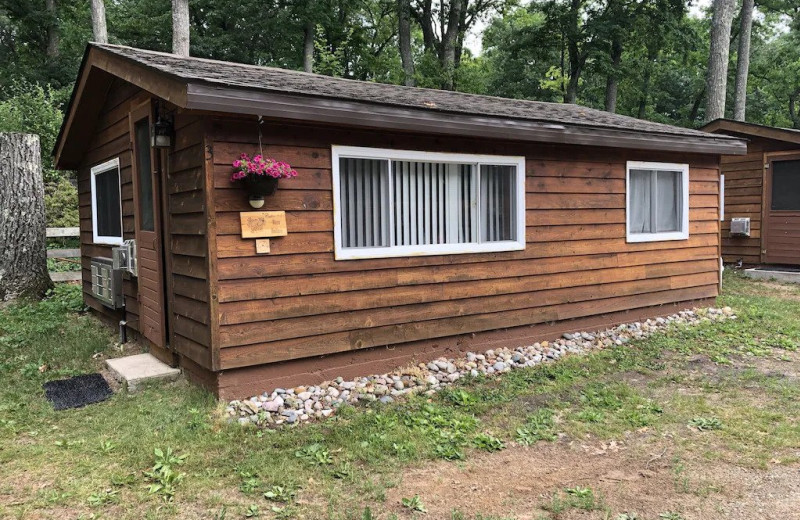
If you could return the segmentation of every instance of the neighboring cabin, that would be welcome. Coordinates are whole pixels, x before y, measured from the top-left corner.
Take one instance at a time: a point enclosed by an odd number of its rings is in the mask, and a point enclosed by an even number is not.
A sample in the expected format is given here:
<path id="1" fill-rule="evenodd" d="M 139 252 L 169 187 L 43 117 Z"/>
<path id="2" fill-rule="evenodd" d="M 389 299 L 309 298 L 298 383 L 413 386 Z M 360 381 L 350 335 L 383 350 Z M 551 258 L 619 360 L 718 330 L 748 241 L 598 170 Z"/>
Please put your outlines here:
<path id="1" fill-rule="evenodd" d="M 643 121 L 572 105 L 533 102 L 346 80 L 292 71 L 191 58 L 110 45 L 89 46 L 55 152 L 58 168 L 78 170 L 85 300 L 100 316 L 125 324 L 161 358 L 180 365 L 191 378 L 223 397 L 246 396 L 280 386 L 374 373 L 412 361 L 429 359 L 450 351 L 527 344 L 571 330 L 596 328 L 713 302 L 720 285 L 719 155 L 745 153 L 745 143 L 739 139 Z M 254 238 L 242 238 L 241 212 L 253 211 L 242 187 L 230 181 L 232 162 L 242 153 L 258 153 L 260 139 L 265 155 L 290 163 L 300 175 L 282 182 L 261 210 L 285 211 L 287 236 L 271 236 L 268 250 Z M 94 296 L 103 263 L 92 258 L 112 256 L 112 247 L 135 238 L 139 273 L 123 275 L 125 309 L 113 309 Z M 151 130 L 158 119 L 173 122 L 169 148 L 151 148 Z"/>
<path id="2" fill-rule="evenodd" d="M 721 172 L 724 176 L 724 221 L 722 225 L 722 251 L 725 262 L 742 262 L 746 264 L 777 264 L 800 265 L 800 130 L 771 127 L 744 122 L 721 119 L 707 124 L 702 130 L 747 139 L 747 155 L 722 157 Z M 750 218 L 750 236 L 731 235 L 731 218 Z"/>

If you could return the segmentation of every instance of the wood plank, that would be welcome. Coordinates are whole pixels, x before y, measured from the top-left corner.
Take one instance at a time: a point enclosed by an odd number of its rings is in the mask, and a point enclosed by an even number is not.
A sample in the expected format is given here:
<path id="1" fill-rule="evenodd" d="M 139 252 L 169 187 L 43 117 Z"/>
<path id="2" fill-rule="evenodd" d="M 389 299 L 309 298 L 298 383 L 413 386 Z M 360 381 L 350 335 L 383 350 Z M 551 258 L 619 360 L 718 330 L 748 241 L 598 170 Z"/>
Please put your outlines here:
<path id="1" fill-rule="evenodd" d="M 379 312 L 383 309 L 390 313 L 401 312 L 401 306 L 458 301 L 454 306 L 460 309 L 471 299 L 479 299 L 502 295 L 513 301 L 522 301 L 529 306 L 531 300 L 539 301 L 539 292 L 556 289 L 565 289 L 595 285 L 599 290 L 607 283 L 626 282 L 651 278 L 718 271 L 718 258 L 713 258 L 701 261 L 622 267 L 615 266 L 613 260 L 605 263 L 609 268 L 590 270 L 581 270 L 581 277 L 569 276 L 555 266 L 542 270 L 542 274 L 501 279 L 491 279 L 468 281 L 454 281 L 423 286 L 418 278 L 415 285 L 401 284 L 404 280 L 398 276 L 398 284 L 382 289 L 370 289 L 359 291 L 347 297 L 334 293 L 328 293 L 262 300 L 226 303 L 220 304 L 220 323 L 226 325 L 240 324 L 268 320 L 274 320 L 361 310 Z M 245 327 L 241 327 L 238 334 L 246 334 Z M 491 309 L 491 306 L 478 307 L 479 310 Z"/>
<path id="2" fill-rule="evenodd" d="M 63 272 L 50 272 L 49 274 L 52 281 L 56 283 L 67 282 L 74 282 L 82 280 L 82 273 L 79 271 L 67 271 Z"/>
<path id="3" fill-rule="evenodd" d="M 548 306 L 533 311 L 525 309 L 517 311 L 482 315 L 479 319 L 474 316 L 460 317 L 445 320 L 417 323 L 402 327 L 392 326 L 357 333 L 345 332 L 322 336 L 314 336 L 301 340 L 286 340 L 243 347 L 222 349 L 220 356 L 221 368 L 226 369 L 284 360 L 365 348 L 382 345 L 402 343 L 419 339 L 428 339 L 472 332 L 573 318 L 591 314 L 593 309 L 602 308 L 604 313 L 672 302 L 717 296 L 718 284 L 710 285 L 645 293 L 633 299 L 627 296 L 591 301 Z"/>
<path id="4" fill-rule="evenodd" d="M 80 233 L 80 228 L 76 227 L 67 227 L 65 228 L 46 228 L 46 237 L 49 238 L 74 237 L 78 237 Z"/>
<path id="5" fill-rule="evenodd" d="M 231 280 L 220 284 L 220 302 L 253 299 L 262 299 L 293 295 L 349 291 L 370 288 L 390 287 L 397 284 L 397 271 L 381 269 L 375 270 L 366 270 L 373 261 L 366 261 L 360 276 L 356 277 L 345 273 L 327 273 L 315 275 L 280 276 L 281 271 L 273 269 L 273 277 L 255 284 L 252 279 Z M 676 250 L 676 246 L 670 243 L 653 243 L 637 244 L 637 249 L 630 248 L 621 240 L 616 241 L 627 247 L 619 247 L 615 252 L 599 246 L 595 249 L 587 249 L 586 244 L 592 242 L 609 243 L 600 240 L 560 244 L 545 244 L 517 253 L 507 253 L 509 259 L 558 257 L 562 258 L 569 253 L 569 246 L 575 244 L 575 248 L 570 256 L 579 256 L 587 254 L 657 250 Z M 718 235 L 697 235 L 706 239 L 694 241 L 694 247 L 718 245 Z M 473 257 L 473 261 L 480 261 L 482 255 L 460 255 Z M 527 257 L 518 253 L 528 253 Z"/>
<path id="6" fill-rule="evenodd" d="M 47 249 L 47 258 L 75 258 L 81 256 L 81 249 Z"/>

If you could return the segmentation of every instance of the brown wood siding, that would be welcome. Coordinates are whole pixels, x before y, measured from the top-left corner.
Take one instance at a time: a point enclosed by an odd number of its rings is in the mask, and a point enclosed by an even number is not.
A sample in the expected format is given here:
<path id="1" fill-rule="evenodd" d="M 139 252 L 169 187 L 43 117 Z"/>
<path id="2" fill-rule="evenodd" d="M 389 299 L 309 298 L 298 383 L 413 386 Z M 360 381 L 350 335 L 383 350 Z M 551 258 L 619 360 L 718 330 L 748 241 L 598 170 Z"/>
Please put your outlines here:
<path id="1" fill-rule="evenodd" d="M 134 86 L 120 80 L 114 80 L 111 84 L 78 173 L 79 210 L 81 237 L 81 256 L 84 299 L 87 305 L 104 316 L 114 321 L 122 319 L 123 315 L 122 311 L 113 311 L 102 304 L 91 295 L 91 258 L 101 256 L 110 258 L 112 246 L 93 243 L 92 226 L 92 210 L 90 172 L 92 166 L 119 157 L 124 239 L 133 239 L 135 232 L 130 138 L 128 116 L 131 106 L 143 101 L 147 96 Z M 125 316 L 129 327 L 135 331 L 140 331 L 139 322 L 138 287 L 136 279 L 126 275 L 122 285 L 126 300 L 126 309 Z"/>
<path id="2" fill-rule="evenodd" d="M 211 369 L 211 319 L 208 293 L 210 284 L 207 227 L 208 222 L 205 185 L 204 144 L 206 125 L 204 118 L 178 112 L 175 117 L 175 143 L 170 152 L 165 183 L 168 211 L 165 237 L 170 273 L 168 280 L 169 307 L 171 311 L 171 344 L 178 353 L 189 358 L 202 367 Z"/>
<path id="3" fill-rule="evenodd" d="M 264 209 L 286 210 L 289 236 L 272 239 L 270 255 L 256 255 L 254 241 L 240 239 L 239 212 L 250 210 L 245 192 L 230 181 L 231 163 L 241 152 L 257 152 L 257 128 L 254 120 L 214 120 L 213 125 L 213 198 L 216 220 L 219 334 L 213 342 L 220 347 L 220 369 L 233 368 L 352 350 L 581 317 L 717 296 L 719 279 L 719 171 L 716 157 L 472 140 L 416 137 L 408 135 L 270 124 L 262 125 L 265 154 L 290 163 L 301 175 L 296 179 L 282 182 L 276 195 L 267 198 Z M 334 144 L 419 150 L 527 156 L 526 247 L 525 251 L 341 261 L 334 261 L 330 146 Z M 625 163 L 628 159 L 690 163 L 690 240 L 629 244 L 625 241 Z"/>
<path id="4" fill-rule="evenodd" d="M 163 216 L 165 249 L 167 258 L 165 263 L 170 334 L 169 341 L 174 351 L 193 360 L 203 368 L 211 368 L 209 288 L 209 273 L 206 232 L 205 175 L 203 145 L 205 122 L 201 117 L 179 113 L 175 114 L 175 143 L 161 172 L 168 177 L 164 184 L 167 216 Z M 78 180 L 84 298 L 87 304 L 103 316 L 115 321 L 123 317 L 122 311 L 112 311 L 91 296 L 90 273 L 91 258 L 98 256 L 110 257 L 112 246 L 93 244 L 89 169 L 96 164 L 119 157 L 124 239 L 135 239 L 134 204 L 134 190 L 131 165 L 132 155 L 128 116 L 131 108 L 146 100 L 148 95 L 133 85 L 117 79 L 111 85 L 90 143 L 78 173 Z M 125 314 L 130 330 L 140 332 L 139 289 L 136 278 L 126 275 L 124 280 Z M 154 259 L 140 257 L 143 266 Z M 170 247 L 175 243 L 183 245 L 178 248 Z"/>
<path id="5" fill-rule="evenodd" d="M 748 154 L 740 156 L 722 156 L 720 170 L 725 176 L 725 197 L 724 220 L 721 224 L 721 241 L 724 262 L 731 263 L 741 260 L 746 264 L 760 264 L 763 260 L 762 251 L 765 247 L 763 238 L 765 201 L 766 171 L 765 166 L 769 154 L 778 151 L 800 149 L 799 145 L 752 136 L 740 135 L 733 132 L 723 132 L 735 136 L 748 138 Z M 749 217 L 751 221 L 751 237 L 730 237 L 731 218 Z"/>

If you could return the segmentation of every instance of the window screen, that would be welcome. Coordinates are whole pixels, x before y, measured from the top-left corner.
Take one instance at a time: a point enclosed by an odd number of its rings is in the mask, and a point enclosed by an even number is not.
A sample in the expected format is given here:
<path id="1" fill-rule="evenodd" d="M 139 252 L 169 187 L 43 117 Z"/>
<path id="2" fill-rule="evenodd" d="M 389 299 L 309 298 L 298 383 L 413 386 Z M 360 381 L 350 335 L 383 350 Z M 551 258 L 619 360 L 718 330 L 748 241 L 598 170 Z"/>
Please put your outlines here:
<path id="1" fill-rule="evenodd" d="M 377 158 L 340 157 L 338 161 L 339 211 L 338 228 L 342 249 L 370 249 L 374 253 L 366 256 L 395 256 L 457 252 L 447 247 L 474 244 L 506 243 L 520 240 L 519 220 L 518 185 L 518 166 L 475 163 Z M 384 252 L 375 252 L 375 248 L 383 248 Z M 398 255 L 388 254 L 393 249 Z"/>
<path id="2" fill-rule="evenodd" d="M 151 157 L 150 138 L 149 119 L 143 119 L 135 124 L 136 169 L 138 189 L 139 227 L 145 231 L 154 231 L 155 227 L 154 220 L 153 179 Z"/>
<path id="3" fill-rule="evenodd" d="M 772 164 L 772 193 L 771 210 L 777 210 L 800 211 L 800 160 L 789 160 L 785 161 L 774 161 Z"/>
<path id="4" fill-rule="evenodd" d="M 116 160 L 92 169 L 93 209 L 94 228 L 96 241 L 106 239 L 122 239 L 122 225 L 120 199 L 120 178 L 118 162 Z"/>
<path id="5" fill-rule="evenodd" d="M 646 240 L 648 235 L 653 239 L 663 239 L 678 238 L 674 234 L 687 232 L 683 205 L 688 203 L 686 189 L 683 176 L 688 174 L 683 170 L 652 168 L 628 168 L 628 232 L 629 238 L 637 235 Z"/>

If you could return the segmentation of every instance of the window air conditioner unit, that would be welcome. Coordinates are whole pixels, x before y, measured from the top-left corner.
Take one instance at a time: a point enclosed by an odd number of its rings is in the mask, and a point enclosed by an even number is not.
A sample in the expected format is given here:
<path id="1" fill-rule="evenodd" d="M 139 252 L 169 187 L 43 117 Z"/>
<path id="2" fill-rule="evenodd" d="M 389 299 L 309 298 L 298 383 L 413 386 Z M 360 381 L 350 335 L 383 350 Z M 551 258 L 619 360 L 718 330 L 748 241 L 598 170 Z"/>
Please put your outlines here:
<path id="1" fill-rule="evenodd" d="M 750 228 L 750 218 L 731 218 L 731 224 L 730 233 L 731 237 L 750 237 L 751 233 Z"/>
<path id="2" fill-rule="evenodd" d="M 122 287 L 122 271 L 114 268 L 112 258 L 96 257 L 91 259 L 91 273 L 92 295 L 104 305 L 113 309 L 118 309 L 124 306 Z"/>
<path id="3" fill-rule="evenodd" d="M 113 268 L 121 270 L 130 274 L 136 278 L 138 275 L 138 262 L 136 244 L 135 240 L 125 240 L 121 246 L 112 249 Z"/>

